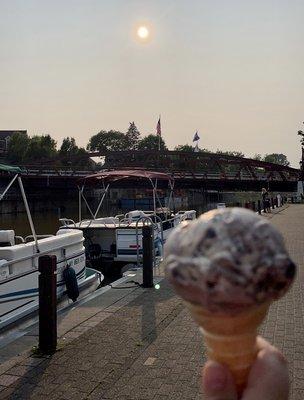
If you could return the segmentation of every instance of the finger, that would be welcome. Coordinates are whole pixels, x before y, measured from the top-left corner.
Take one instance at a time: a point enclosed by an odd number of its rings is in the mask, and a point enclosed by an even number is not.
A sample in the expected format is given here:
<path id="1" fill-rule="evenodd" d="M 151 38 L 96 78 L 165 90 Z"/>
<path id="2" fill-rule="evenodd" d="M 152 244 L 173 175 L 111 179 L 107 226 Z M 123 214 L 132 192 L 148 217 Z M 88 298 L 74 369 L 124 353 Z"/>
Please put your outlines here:
<path id="1" fill-rule="evenodd" d="M 242 400 L 254 400 L 258 399 L 277 400 L 288 400 L 289 387 L 288 370 L 286 362 L 281 352 L 279 352 L 276 348 L 272 346 L 262 338 L 258 338 L 257 344 L 260 350 L 256 360 L 252 367 L 248 380 L 248 384 L 243 394 Z"/>
<path id="2" fill-rule="evenodd" d="M 227 367 L 218 363 L 214 361 L 208 361 L 205 366 L 203 370 L 203 388 L 205 395 L 206 400 L 237 400 L 236 388 L 231 374 Z"/>
<path id="3" fill-rule="evenodd" d="M 262 337 L 261 336 L 257 336 L 257 342 L 256 340 L 258 351 L 265 349 L 270 349 L 279 351 L 277 349 Z"/>

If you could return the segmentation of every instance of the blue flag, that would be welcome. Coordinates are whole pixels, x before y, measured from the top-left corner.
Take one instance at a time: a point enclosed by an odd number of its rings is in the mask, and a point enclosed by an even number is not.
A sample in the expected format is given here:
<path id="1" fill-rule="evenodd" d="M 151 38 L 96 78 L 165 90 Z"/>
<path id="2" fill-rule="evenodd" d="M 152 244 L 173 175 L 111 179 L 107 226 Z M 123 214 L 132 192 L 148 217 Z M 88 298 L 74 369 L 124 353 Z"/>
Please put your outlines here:
<path id="1" fill-rule="evenodd" d="M 200 138 L 198 134 L 198 132 L 196 132 L 193 139 L 193 142 L 200 140 Z"/>

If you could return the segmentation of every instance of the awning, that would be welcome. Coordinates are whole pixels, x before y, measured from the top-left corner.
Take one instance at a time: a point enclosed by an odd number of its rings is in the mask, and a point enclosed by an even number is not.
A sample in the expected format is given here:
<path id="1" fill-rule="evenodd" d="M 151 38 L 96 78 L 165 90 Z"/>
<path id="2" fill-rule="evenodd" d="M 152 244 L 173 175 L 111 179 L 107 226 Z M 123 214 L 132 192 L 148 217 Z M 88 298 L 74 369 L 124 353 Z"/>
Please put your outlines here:
<path id="1" fill-rule="evenodd" d="M 0 171 L 11 172 L 18 174 L 16 173 L 22 173 L 22 171 L 19 167 L 7 165 L 5 164 L 0 164 Z"/>
<path id="2" fill-rule="evenodd" d="M 129 179 L 136 178 L 140 179 L 159 180 L 165 180 L 171 182 L 174 180 L 169 174 L 159 172 L 143 170 L 111 170 L 107 171 L 99 172 L 95 174 L 88 175 L 81 179 L 82 182 L 85 183 L 87 182 L 92 183 L 102 180 L 109 182 L 112 182 L 125 179 Z"/>

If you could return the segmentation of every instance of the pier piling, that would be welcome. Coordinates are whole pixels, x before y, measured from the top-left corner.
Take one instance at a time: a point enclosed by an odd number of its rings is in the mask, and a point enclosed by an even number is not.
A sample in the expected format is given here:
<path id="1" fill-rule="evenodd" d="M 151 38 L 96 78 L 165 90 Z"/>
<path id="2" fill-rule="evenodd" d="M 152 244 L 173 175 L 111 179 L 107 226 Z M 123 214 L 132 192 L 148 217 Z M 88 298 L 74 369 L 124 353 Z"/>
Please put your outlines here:
<path id="1" fill-rule="evenodd" d="M 153 281 L 153 227 L 150 225 L 146 225 L 142 227 L 143 249 L 143 287 L 146 288 L 150 288 L 154 286 Z"/>
<path id="2" fill-rule="evenodd" d="M 48 255 L 39 257 L 39 264 L 38 269 L 40 273 L 38 281 L 39 281 L 39 349 L 42 354 L 52 354 L 56 351 L 57 343 L 57 289 L 56 285 L 57 281 L 56 276 L 56 268 L 57 264 L 56 256 L 46 256 Z"/>

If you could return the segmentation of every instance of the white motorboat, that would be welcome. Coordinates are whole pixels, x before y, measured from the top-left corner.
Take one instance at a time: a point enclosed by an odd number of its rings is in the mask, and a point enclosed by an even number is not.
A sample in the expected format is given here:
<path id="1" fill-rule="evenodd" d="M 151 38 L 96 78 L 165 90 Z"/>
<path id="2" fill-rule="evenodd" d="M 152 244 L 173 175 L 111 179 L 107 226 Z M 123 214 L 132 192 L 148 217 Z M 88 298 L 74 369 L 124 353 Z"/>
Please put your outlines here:
<path id="1" fill-rule="evenodd" d="M 80 229 L 83 233 L 85 238 L 86 256 L 94 267 L 99 269 L 105 273 L 119 273 L 122 266 L 127 263 L 140 263 L 142 252 L 142 225 L 149 224 L 153 226 L 154 238 L 154 253 L 157 257 L 162 255 L 162 247 L 172 229 L 185 220 L 191 220 L 196 218 L 196 210 L 180 211 L 174 214 L 170 210 L 170 202 L 173 198 L 172 193 L 175 184 L 169 174 L 143 170 L 117 170 L 115 171 L 106 171 L 91 175 L 84 178 L 82 184 L 79 188 L 79 222 L 74 222 L 73 220 L 65 218 L 60 219 L 63 229 Z M 105 196 L 109 189 L 111 182 L 115 182 L 119 180 L 132 179 L 146 179 L 151 183 L 153 190 L 153 195 L 154 211 L 133 210 L 123 215 L 110 217 L 98 218 L 98 214 Z M 84 195 L 84 189 L 86 184 L 93 184 L 95 185 L 101 182 L 104 189 L 102 197 L 94 214 Z M 171 192 L 168 203 L 165 208 L 161 203 L 157 193 L 157 184 L 159 180 L 163 180 L 168 181 Z M 82 220 L 81 215 L 81 200 L 84 201 L 92 217 L 91 219 Z"/>
<path id="2" fill-rule="evenodd" d="M 78 286 L 80 291 L 91 291 L 98 287 L 103 278 L 102 273 L 86 267 L 86 263 L 83 232 L 76 230 L 59 230 L 56 235 L 49 235 L 37 236 L 35 230 L 24 191 L 21 178 L 15 168 L 12 172 L 17 172 L 8 186 L 0 196 L 1 200 L 15 180 L 18 181 L 28 217 L 32 232 L 33 234 L 25 238 L 15 235 L 14 230 L 0 230 L 0 329 L 22 318 L 38 309 L 38 267 L 39 257 L 43 255 L 55 255 L 57 260 L 57 295 L 59 299 L 66 294 L 66 286 L 63 276 L 64 269 L 68 266 L 74 269 L 77 279 Z"/>

